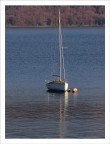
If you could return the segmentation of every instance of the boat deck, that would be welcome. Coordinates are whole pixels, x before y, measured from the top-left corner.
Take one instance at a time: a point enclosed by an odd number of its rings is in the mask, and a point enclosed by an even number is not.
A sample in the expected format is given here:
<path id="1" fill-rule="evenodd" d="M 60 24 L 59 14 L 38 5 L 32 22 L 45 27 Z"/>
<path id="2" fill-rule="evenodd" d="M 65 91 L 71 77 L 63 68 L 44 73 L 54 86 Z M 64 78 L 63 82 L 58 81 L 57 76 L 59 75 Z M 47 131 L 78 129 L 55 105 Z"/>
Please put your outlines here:
<path id="1" fill-rule="evenodd" d="M 63 84 L 68 82 L 64 81 L 54 80 L 56 81 L 52 81 L 47 84 Z"/>

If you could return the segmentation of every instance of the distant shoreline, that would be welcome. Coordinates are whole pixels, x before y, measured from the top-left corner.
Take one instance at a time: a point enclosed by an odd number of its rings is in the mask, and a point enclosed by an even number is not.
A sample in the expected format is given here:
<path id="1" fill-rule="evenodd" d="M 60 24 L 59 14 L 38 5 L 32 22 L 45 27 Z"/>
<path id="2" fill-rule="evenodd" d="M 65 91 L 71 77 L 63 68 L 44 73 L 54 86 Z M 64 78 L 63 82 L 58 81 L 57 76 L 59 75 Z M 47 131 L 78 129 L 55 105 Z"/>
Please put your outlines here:
<path id="1" fill-rule="evenodd" d="M 55 26 L 7 26 L 4 28 L 58 28 Z M 105 27 L 105 25 L 99 25 L 101 26 L 97 25 L 91 25 L 93 26 L 87 25 L 83 25 L 79 26 L 78 25 L 74 26 L 65 26 L 61 28 L 70 28 L 83 27 Z"/>

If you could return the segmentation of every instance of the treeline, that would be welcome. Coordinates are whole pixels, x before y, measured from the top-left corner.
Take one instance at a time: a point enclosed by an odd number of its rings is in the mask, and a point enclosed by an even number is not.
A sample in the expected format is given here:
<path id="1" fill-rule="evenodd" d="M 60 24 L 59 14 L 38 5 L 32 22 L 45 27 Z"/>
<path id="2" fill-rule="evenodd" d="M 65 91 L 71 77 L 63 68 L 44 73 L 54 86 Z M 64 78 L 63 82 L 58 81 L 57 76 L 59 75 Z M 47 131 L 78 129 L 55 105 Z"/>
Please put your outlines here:
<path id="1" fill-rule="evenodd" d="M 58 26 L 58 11 L 59 7 L 57 6 L 7 6 L 5 7 L 6 21 L 5 19 L 6 27 L 16 26 L 14 27 L 43 27 L 50 26 L 54 27 Z M 61 22 L 62 26 L 66 27 L 71 26 L 104 26 L 105 24 L 105 7 L 103 6 L 60 6 L 61 14 Z"/>

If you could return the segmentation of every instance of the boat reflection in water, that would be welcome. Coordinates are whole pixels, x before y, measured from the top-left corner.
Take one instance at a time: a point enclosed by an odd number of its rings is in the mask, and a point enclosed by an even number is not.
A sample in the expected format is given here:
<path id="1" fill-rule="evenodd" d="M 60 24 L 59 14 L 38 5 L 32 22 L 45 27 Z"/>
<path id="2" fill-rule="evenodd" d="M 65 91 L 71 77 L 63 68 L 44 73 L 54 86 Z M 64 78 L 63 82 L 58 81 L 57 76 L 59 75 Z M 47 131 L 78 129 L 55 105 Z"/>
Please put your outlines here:
<path id="1" fill-rule="evenodd" d="M 68 130 L 67 131 L 68 127 L 68 120 L 70 119 L 71 111 L 71 107 L 73 106 L 74 108 L 77 107 L 77 94 L 72 93 L 68 93 L 67 91 L 65 92 L 59 92 L 61 93 L 57 92 L 59 93 L 53 92 L 48 92 L 48 106 L 51 112 L 51 109 L 56 108 L 58 115 L 57 114 L 59 129 L 59 138 L 65 138 L 65 134 L 66 134 Z"/>

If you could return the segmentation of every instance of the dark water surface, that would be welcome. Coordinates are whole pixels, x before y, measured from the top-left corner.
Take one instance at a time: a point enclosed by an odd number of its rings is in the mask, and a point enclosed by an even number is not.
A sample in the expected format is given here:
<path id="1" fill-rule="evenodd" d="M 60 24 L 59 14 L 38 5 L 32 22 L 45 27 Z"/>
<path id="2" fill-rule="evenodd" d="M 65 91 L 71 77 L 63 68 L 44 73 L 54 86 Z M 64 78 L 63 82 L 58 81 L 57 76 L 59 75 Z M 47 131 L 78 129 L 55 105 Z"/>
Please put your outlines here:
<path id="1" fill-rule="evenodd" d="M 58 53 L 57 42 L 58 34 L 56 28 L 10 28 L 6 29 L 6 138 L 105 138 L 105 76 L 105 28 L 91 28 L 62 28 L 63 37 L 66 74 L 66 79 L 68 80 L 70 88 L 77 87 L 79 91 L 78 94 L 68 93 L 51 93 L 47 92 L 45 85 L 45 80 L 49 80 L 52 79 L 51 74 L 57 74 L 58 70 L 57 68 L 58 56 L 57 51 Z"/>

